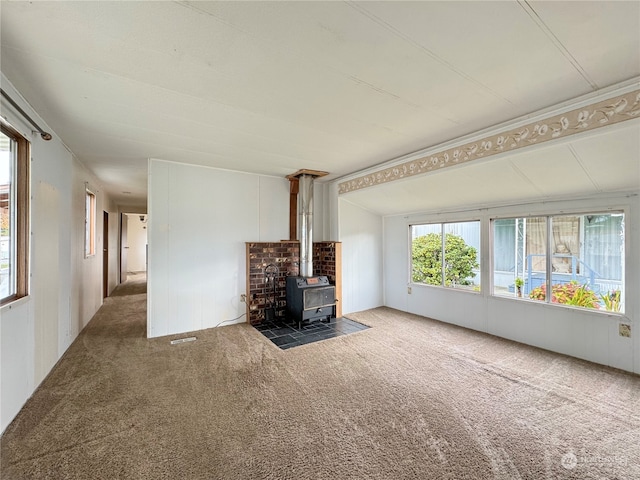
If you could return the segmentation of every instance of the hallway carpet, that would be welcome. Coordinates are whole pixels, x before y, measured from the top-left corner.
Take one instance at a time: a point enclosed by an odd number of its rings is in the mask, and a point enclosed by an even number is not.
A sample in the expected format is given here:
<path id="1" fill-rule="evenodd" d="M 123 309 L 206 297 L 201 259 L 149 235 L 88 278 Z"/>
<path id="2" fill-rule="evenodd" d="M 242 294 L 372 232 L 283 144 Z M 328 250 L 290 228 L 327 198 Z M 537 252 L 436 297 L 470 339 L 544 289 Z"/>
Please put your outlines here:
<path id="1" fill-rule="evenodd" d="M 145 339 L 146 294 L 139 281 L 121 286 L 94 317 L 1 437 L 1 480 L 44 479 L 466 479 L 640 479 L 640 377 L 386 308 L 381 308 L 349 315 L 355 320 L 375 328 L 282 351 L 250 325 L 242 324 L 192 333 L 198 340 L 171 346 L 168 338 Z"/>

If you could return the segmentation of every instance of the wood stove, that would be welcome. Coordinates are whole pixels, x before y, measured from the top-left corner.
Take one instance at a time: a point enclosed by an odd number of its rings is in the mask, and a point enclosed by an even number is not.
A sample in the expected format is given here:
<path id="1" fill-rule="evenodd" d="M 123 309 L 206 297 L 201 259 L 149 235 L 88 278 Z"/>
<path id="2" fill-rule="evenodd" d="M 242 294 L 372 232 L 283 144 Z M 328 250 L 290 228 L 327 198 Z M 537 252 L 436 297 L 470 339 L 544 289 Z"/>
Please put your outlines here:
<path id="1" fill-rule="evenodd" d="M 315 276 L 309 277 L 292 276 L 287 277 L 286 286 L 287 315 L 291 319 L 298 322 L 299 329 L 304 321 L 329 320 L 335 316 L 335 307 L 336 301 L 335 290 L 335 286 L 330 285 L 328 278 L 325 276 Z"/>

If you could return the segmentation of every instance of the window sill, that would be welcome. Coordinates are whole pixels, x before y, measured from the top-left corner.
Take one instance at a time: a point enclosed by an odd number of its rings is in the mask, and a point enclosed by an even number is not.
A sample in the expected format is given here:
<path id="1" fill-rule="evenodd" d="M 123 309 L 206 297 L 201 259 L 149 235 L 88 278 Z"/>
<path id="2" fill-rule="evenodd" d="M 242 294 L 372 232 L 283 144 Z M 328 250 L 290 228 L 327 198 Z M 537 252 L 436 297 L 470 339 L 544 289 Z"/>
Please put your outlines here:
<path id="1" fill-rule="evenodd" d="M 30 295 L 26 295 L 17 299 L 9 301 L 6 303 L 0 306 L 0 313 L 17 308 L 29 302 L 31 299 Z"/>
<path id="2" fill-rule="evenodd" d="M 421 283 L 410 282 L 409 285 L 412 289 L 413 287 L 422 288 L 428 288 L 441 289 L 446 291 L 457 292 L 471 293 L 472 294 L 481 295 L 483 292 L 480 290 L 476 290 L 464 288 L 458 288 L 448 287 L 440 285 L 433 285 Z"/>
<path id="3" fill-rule="evenodd" d="M 530 299 L 528 298 L 520 298 L 501 295 L 491 294 L 490 298 L 499 300 L 497 301 L 520 302 L 526 305 L 537 305 L 543 308 L 551 308 L 555 309 L 559 308 L 584 313 L 592 314 L 602 316 L 608 316 L 619 320 L 620 319 L 628 318 L 624 312 L 609 311 L 604 309 L 599 309 L 587 308 L 564 304 L 558 303 L 548 303 L 544 301 Z"/>

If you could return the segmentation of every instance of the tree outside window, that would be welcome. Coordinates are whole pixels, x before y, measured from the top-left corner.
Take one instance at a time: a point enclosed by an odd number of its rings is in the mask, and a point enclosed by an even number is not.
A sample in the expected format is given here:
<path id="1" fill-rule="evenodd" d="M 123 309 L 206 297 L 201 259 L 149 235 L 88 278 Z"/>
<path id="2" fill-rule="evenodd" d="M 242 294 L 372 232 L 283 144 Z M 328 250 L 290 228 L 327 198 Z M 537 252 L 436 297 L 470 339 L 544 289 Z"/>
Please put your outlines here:
<path id="1" fill-rule="evenodd" d="M 412 282 L 456 288 L 479 290 L 476 280 L 480 266 L 478 253 L 479 241 L 479 222 L 461 222 L 459 223 L 419 225 L 412 226 Z"/>

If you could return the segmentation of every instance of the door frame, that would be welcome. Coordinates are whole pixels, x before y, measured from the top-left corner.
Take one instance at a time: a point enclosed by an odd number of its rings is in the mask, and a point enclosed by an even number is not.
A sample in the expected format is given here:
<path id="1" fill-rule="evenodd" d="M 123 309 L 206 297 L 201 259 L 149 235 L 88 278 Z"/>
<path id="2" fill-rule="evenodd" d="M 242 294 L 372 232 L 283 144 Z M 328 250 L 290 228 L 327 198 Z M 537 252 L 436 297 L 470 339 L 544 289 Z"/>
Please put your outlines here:
<path id="1" fill-rule="evenodd" d="M 127 218 L 126 213 L 120 213 L 119 224 L 120 222 L 119 251 L 119 260 L 118 264 L 119 280 L 120 284 L 126 282 L 127 278 L 127 270 L 126 266 L 127 260 L 127 256 L 125 250 L 128 249 L 127 234 Z"/>
<path id="2" fill-rule="evenodd" d="M 109 292 L 109 215 L 107 211 L 103 211 L 103 299 L 109 296 Z"/>

